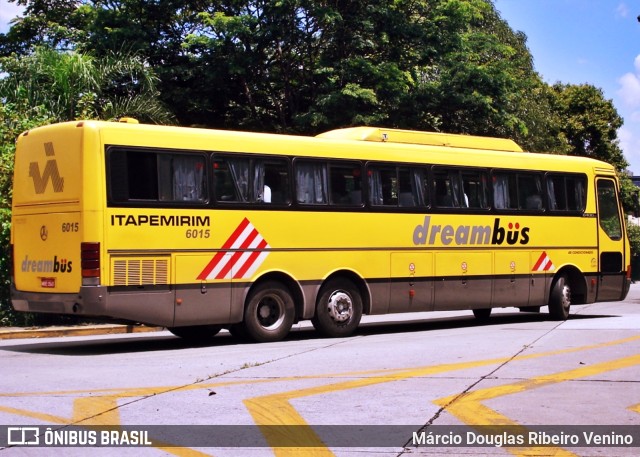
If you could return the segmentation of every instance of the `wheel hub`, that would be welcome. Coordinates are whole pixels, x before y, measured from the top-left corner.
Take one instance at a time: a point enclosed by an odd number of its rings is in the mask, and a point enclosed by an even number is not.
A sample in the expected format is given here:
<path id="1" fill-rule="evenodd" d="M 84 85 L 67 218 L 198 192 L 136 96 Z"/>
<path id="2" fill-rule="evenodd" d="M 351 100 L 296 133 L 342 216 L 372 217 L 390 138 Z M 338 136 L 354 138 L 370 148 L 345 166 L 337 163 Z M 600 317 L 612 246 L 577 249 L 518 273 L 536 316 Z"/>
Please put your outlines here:
<path id="1" fill-rule="evenodd" d="M 328 313 L 332 319 L 338 322 L 343 322 L 348 320 L 351 318 L 353 311 L 353 306 L 351 298 L 347 293 L 340 291 L 336 291 L 330 298 L 328 304 Z"/>
<path id="2" fill-rule="evenodd" d="M 258 313 L 260 318 L 265 319 L 269 317 L 270 313 L 270 309 L 268 305 L 264 305 L 260 306 L 259 311 Z"/>
<path id="3" fill-rule="evenodd" d="M 278 296 L 274 295 L 268 295 L 262 299 L 257 308 L 256 311 L 259 324 L 264 328 L 269 329 L 277 328 L 281 324 L 285 317 L 284 304 Z"/>

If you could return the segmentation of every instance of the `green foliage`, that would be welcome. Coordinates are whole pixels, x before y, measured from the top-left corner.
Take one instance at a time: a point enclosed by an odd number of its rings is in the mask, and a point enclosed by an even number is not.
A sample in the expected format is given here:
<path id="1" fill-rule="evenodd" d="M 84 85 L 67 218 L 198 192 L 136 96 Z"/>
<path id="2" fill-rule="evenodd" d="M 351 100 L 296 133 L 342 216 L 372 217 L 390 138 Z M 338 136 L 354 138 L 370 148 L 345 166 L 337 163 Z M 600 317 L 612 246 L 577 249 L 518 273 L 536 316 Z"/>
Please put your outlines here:
<path id="1" fill-rule="evenodd" d="M 0 81 L 0 192 L 0 291 L 0 323 L 7 325 L 17 325 L 38 322 L 40 318 L 13 312 L 9 302 L 9 256 L 12 185 L 16 139 L 22 132 L 44 124 L 76 119 L 113 119 L 124 116 L 133 116 L 148 122 L 167 122 L 172 117 L 158 100 L 155 75 L 141 58 L 131 55 L 114 55 L 97 59 L 86 55 L 38 47 L 33 53 L 26 56 L 13 55 L 0 59 L 0 73 L 4 74 Z"/>
<path id="2" fill-rule="evenodd" d="M 626 228 L 630 244 L 631 252 L 632 256 L 636 257 L 640 255 L 640 226 L 631 224 L 629 224 Z"/>
<path id="3" fill-rule="evenodd" d="M 26 56 L 30 59 L 37 47 L 78 50 L 56 65 L 69 79 L 38 71 L 32 87 L 24 86 L 24 96 L 59 100 L 54 112 L 64 112 L 66 117 L 116 117 L 129 110 L 143 111 L 137 117 L 165 122 L 158 99 L 171 108 L 180 124 L 254 130 L 311 133 L 333 128 L 365 124 L 515 138 L 526 150 L 591 156 L 612 163 L 621 170 L 626 164 L 617 143 L 616 130 L 622 123 L 612 104 L 597 89 L 587 85 L 546 85 L 535 71 L 524 33 L 514 32 L 500 16 L 490 0 L 358 0 L 343 2 L 300 0 L 158 0 L 75 1 L 69 0 L 23 0 L 27 11 L 0 40 L 0 55 L 14 56 L 16 66 Z M 112 56 L 141 56 L 124 74 L 143 74 L 147 64 L 158 79 L 155 85 L 133 77 L 133 87 L 150 96 L 149 103 L 123 96 L 120 85 L 109 86 L 108 79 L 127 80 L 109 71 L 110 65 L 96 65 L 96 59 L 113 60 Z M 34 89 L 51 84 L 66 97 L 47 97 Z M 87 87 L 87 78 L 95 79 L 89 90 L 78 92 L 74 87 Z"/>
<path id="4" fill-rule="evenodd" d="M 26 314 L 16 313 L 11 309 L 9 292 L 10 276 L 10 251 L 11 207 L 13 168 L 15 153 L 15 141 L 20 133 L 36 126 L 48 123 L 50 120 L 41 106 L 30 106 L 20 100 L 0 105 L 0 253 L 0 325 L 29 325 L 33 320 L 33 316 Z"/>
<path id="5" fill-rule="evenodd" d="M 625 214 L 635 216 L 640 215 L 640 188 L 634 185 L 629 176 L 625 173 L 618 173 L 618 176 L 620 184 L 620 192 L 623 209 Z"/>
<path id="6" fill-rule="evenodd" d="M 131 116 L 147 122 L 166 123 L 171 119 L 171 114 L 159 103 L 155 76 L 141 57 L 128 54 L 113 54 L 98 59 L 85 54 L 73 52 L 63 52 L 47 48 L 36 48 L 34 52 L 25 56 L 14 55 L 0 59 L 0 68 L 6 75 L 0 82 L 0 95 L 6 102 L 27 108 L 39 107 L 44 110 L 50 119 L 57 122 L 79 119 L 114 119 L 124 116 Z"/>
<path id="7" fill-rule="evenodd" d="M 620 171 L 625 169 L 628 165 L 618 144 L 617 131 L 622 126 L 623 122 L 611 100 L 605 99 L 602 90 L 587 84 L 575 85 L 555 84 L 553 88 L 555 95 L 555 109 L 563 120 L 562 130 L 571 148 L 570 154 L 594 158 L 612 164 Z"/>
<path id="8" fill-rule="evenodd" d="M 8 0 L 25 6 L 24 16 L 13 22 L 12 26 L 6 35 L 0 34 L 0 46 L 3 50 L 4 57 L 13 54 L 25 55 L 29 53 L 36 47 L 46 47 L 60 49 L 74 49 L 76 45 L 87 39 L 86 29 L 87 25 L 92 22 L 93 8 L 75 0 Z"/>

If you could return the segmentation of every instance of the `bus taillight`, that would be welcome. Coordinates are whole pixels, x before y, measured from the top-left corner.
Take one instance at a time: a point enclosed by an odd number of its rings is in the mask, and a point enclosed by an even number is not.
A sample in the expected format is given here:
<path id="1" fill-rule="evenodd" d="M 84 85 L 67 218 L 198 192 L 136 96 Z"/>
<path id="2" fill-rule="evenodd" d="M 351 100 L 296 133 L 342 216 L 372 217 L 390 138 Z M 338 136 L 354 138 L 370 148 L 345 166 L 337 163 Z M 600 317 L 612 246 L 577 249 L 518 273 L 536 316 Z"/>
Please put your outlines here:
<path id="1" fill-rule="evenodd" d="M 82 281 L 82 286 L 95 286 L 100 284 L 100 271 L 101 267 L 100 262 L 100 242 L 83 242 L 81 245 L 81 259 Z"/>

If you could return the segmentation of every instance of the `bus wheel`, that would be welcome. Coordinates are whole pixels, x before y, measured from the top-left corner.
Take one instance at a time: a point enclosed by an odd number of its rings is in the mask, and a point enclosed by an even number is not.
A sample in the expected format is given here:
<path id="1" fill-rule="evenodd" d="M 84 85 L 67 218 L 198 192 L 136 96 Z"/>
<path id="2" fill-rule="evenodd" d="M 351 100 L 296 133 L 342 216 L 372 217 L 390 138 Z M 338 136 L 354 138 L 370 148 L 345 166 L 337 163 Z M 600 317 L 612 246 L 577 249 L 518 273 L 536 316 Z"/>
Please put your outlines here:
<path id="1" fill-rule="evenodd" d="M 557 278 L 552 287 L 549 302 L 549 311 L 550 315 L 553 320 L 565 320 L 568 318 L 571 304 L 571 291 L 568 279 L 565 275 L 562 275 Z"/>
<path id="2" fill-rule="evenodd" d="M 222 327 L 217 325 L 198 325 L 196 326 L 170 327 L 168 330 L 175 335 L 186 340 L 195 341 L 206 341 L 211 339 L 218 334 Z"/>
<path id="3" fill-rule="evenodd" d="M 279 341 L 286 337 L 292 327 L 295 316 L 293 300 L 288 289 L 279 282 L 269 281 L 258 285 L 250 294 L 247 301 L 244 320 L 244 328 L 251 339 L 261 342 Z"/>
<path id="4" fill-rule="evenodd" d="M 476 319 L 480 322 L 484 322 L 489 320 L 492 310 L 492 308 L 481 308 L 479 309 L 473 309 L 473 313 Z"/>
<path id="5" fill-rule="evenodd" d="M 344 279 L 332 280 L 321 289 L 317 303 L 315 316 L 312 319 L 312 323 L 316 330 L 326 337 L 345 337 L 351 335 L 357 328 L 361 320 L 363 307 L 359 291 L 352 282 Z"/>

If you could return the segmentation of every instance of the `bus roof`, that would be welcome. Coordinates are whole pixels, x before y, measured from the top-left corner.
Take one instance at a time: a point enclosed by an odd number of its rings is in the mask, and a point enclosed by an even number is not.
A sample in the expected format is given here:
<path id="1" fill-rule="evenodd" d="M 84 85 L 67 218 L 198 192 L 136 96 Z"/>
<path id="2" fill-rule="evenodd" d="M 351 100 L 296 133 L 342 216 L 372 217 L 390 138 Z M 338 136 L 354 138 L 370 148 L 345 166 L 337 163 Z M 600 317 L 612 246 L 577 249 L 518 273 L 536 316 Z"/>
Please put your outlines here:
<path id="1" fill-rule="evenodd" d="M 616 170 L 610 165 L 592 158 L 540 153 L 526 153 L 512 140 L 496 138 L 369 127 L 357 127 L 334 130 L 314 136 L 304 136 L 184 127 L 88 120 L 67 122 L 39 127 L 33 130 L 51 133 L 58 130 L 75 129 L 94 130 L 104 144 L 203 150 L 252 153 L 268 153 L 301 156 L 369 160 L 385 160 L 411 163 L 424 162 L 462 166 L 480 165 L 485 167 L 522 168 L 552 171 L 580 170 L 584 172 L 614 174 Z M 27 130 L 20 137 L 29 135 Z"/>
<path id="2" fill-rule="evenodd" d="M 448 134 L 436 132 L 429 132 L 373 127 L 355 127 L 333 130 L 317 135 L 318 138 L 363 141 L 397 143 L 440 146 L 456 148 L 491 150 L 515 152 L 523 152 L 522 148 L 516 143 L 509 139 L 453 134 Z"/>

